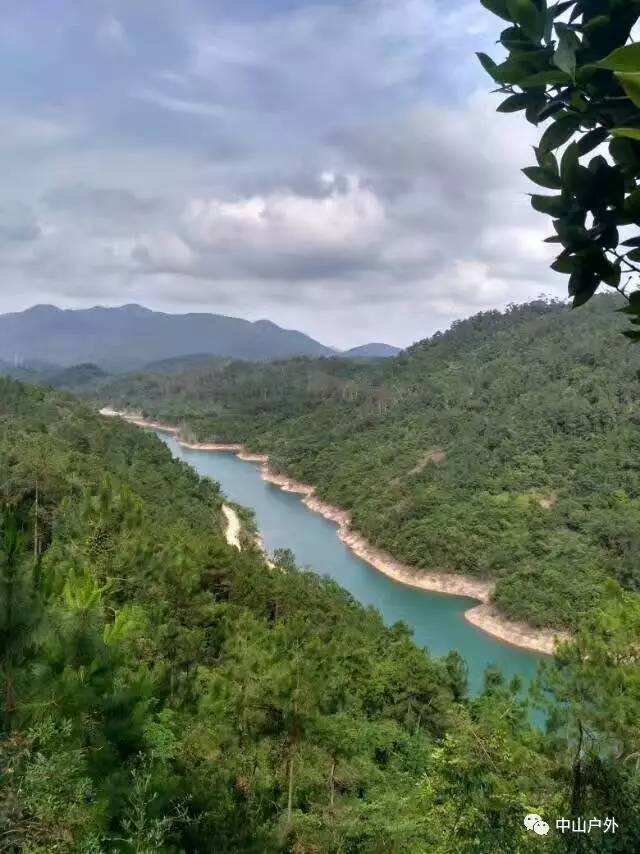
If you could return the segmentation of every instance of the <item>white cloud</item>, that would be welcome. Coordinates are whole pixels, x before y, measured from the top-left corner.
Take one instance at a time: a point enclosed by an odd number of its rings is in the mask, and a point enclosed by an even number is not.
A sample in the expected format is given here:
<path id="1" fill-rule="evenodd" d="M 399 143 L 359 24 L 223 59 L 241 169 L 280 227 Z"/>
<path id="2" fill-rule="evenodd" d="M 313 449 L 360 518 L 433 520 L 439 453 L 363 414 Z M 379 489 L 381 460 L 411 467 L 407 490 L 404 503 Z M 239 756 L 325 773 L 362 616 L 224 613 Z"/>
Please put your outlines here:
<path id="1" fill-rule="evenodd" d="M 351 3 L 264 4 L 254 18 L 245 6 L 212 5 L 199 0 L 181 4 L 157 0 L 147 29 L 140 9 L 130 16 L 126 4 L 108 4 L 126 17 L 88 15 L 91 29 L 76 37 L 95 47 L 96 33 L 104 50 L 98 51 L 89 93 L 73 56 L 58 79 L 54 73 L 65 60 L 61 47 L 47 60 L 52 70 L 48 99 L 38 109 L 29 102 L 0 113 L 0 145 L 7 167 L 1 195 L 24 200 L 30 213 L 6 218 L 3 262 L 6 278 L 23 290 L 25 305 L 37 294 L 57 294 L 65 303 L 138 301 L 167 309 L 193 308 L 268 317 L 344 345 L 372 338 L 406 343 L 470 312 L 564 287 L 563 280 L 547 271 L 552 249 L 540 241 L 549 228 L 546 218 L 531 211 L 526 193 L 532 191 L 519 169 L 532 161 L 530 146 L 537 134 L 520 116 L 500 116 L 472 52 L 489 48 L 496 20 L 474 0 L 355 0 Z"/>
<path id="2" fill-rule="evenodd" d="M 184 230 L 191 242 L 206 251 L 242 246 L 241 257 L 252 251 L 291 254 L 368 248 L 373 251 L 385 228 L 385 214 L 381 202 L 371 191 L 362 187 L 354 175 L 346 179 L 346 189 L 340 189 L 334 182 L 325 198 L 304 197 L 290 192 L 275 192 L 265 197 L 258 196 L 234 202 L 224 202 L 214 199 L 191 201 L 184 215 Z"/>
<path id="3" fill-rule="evenodd" d="M 128 48 L 128 37 L 124 25 L 120 19 L 112 15 L 106 15 L 98 21 L 98 36 L 101 42 L 106 46 L 112 48 L 123 49 Z"/>
<path id="4" fill-rule="evenodd" d="M 57 114 L 36 113 L 32 114 L 15 112 L 10 110 L 0 112 L 0 148 L 8 150 L 19 150 L 24 147 L 30 148 L 38 148 L 58 146 L 80 135 L 82 129 L 77 122 L 64 115 Z"/>
<path id="5" fill-rule="evenodd" d="M 142 100 L 161 108 L 172 112 L 189 114 L 195 116 L 214 118 L 220 118 L 227 114 L 227 109 L 213 103 L 198 101 L 166 95 L 151 89 L 142 88 L 131 93 L 134 99 Z"/>
<path id="6" fill-rule="evenodd" d="M 437 86 L 438 74 L 458 74 L 458 67 L 442 69 L 430 59 L 436 50 L 449 49 L 469 38 L 470 32 L 479 35 L 491 28 L 491 16 L 471 3 L 454 9 L 436 0 L 358 0 L 348 4 L 310 4 L 280 11 L 248 26 L 244 23 L 222 21 L 210 27 L 194 26 L 191 35 L 190 73 L 205 80 L 223 97 L 225 92 L 251 100 L 255 110 L 262 111 L 276 110 L 285 104 L 289 113 L 322 111 L 329 103 L 344 116 L 370 114 L 373 97 L 394 92 L 396 102 L 394 110 L 402 108 L 431 78 Z M 465 62 L 457 66 L 476 63 L 471 49 Z"/>

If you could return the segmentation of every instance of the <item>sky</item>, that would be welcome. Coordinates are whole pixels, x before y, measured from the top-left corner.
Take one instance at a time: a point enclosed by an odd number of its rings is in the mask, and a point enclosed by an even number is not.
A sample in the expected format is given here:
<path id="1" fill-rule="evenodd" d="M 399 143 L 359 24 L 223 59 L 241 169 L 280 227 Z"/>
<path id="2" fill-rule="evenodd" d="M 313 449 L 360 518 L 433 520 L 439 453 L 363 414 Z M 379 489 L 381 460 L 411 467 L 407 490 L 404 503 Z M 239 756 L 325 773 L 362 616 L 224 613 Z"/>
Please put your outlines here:
<path id="1" fill-rule="evenodd" d="M 137 303 L 162 311 L 208 311 L 252 319 L 266 318 L 340 348 L 377 340 L 404 346 L 448 326 L 452 320 L 544 294 L 563 297 L 567 283 L 548 268 L 554 249 L 541 241 L 549 231 L 548 219 L 531 210 L 527 193 L 533 190 L 519 170 L 532 162 L 536 131 L 519 115 L 495 114 L 496 97 L 474 54 L 479 50 L 495 54 L 500 23 L 475 0 L 91 0 L 57 0 L 54 13 L 50 0 L 5 0 L 0 28 L 0 154 L 3 176 L 0 188 L 0 312 L 19 310 L 40 302 L 69 308 Z"/>

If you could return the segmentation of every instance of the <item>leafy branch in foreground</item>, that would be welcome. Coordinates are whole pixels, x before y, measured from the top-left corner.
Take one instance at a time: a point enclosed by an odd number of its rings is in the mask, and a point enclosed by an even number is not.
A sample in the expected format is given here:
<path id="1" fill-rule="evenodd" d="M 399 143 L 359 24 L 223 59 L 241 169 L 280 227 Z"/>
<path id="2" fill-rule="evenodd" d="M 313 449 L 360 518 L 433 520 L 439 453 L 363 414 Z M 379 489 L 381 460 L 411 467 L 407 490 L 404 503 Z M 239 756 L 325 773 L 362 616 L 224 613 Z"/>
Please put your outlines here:
<path id="1" fill-rule="evenodd" d="M 625 310 L 640 327 L 640 49 L 630 35 L 640 15 L 640 0 L 572 0 L 550 4 L 545 0 L 481 0 L 482 5 L 509 23 L 498 39 L 509 55 L 499 64 L 485 54 L 478 54 L 481 63 L 507 97 L 498 108 L 499 113 L 524 111 L 528 121 L 536 126 L 550 119 L 535 150 L 537 163 L 522 171 L 541 188 L 557 191 L 553 195 L 533 193 L 531 206 L 554 219 L 555 234 L 546 240 L 563 247 L 551 268 L 569 276 L 569 292 L 575 308 L 587 302 L 602 283 L 615 289 L 628 299 Z M 640 341 L 640 328 L 624 332 L 630 338 Z"/>

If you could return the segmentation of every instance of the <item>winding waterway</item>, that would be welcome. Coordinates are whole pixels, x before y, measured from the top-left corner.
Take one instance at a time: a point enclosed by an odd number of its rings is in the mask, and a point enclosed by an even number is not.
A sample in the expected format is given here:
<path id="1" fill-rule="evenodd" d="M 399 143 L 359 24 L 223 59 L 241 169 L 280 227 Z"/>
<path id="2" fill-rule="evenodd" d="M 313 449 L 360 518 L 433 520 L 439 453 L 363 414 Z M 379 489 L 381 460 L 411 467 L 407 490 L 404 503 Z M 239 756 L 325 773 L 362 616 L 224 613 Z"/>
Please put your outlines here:
<path id="1" fill-rule="evenodd" d="M 502 643 L 471 625 L 464 618 L 464 612 L 475 603 L 467 598 L 422 591 L 402 585 L 383 575 L 356 556 L 337 537 L 336 525 L 306 507 L 298 495 L 283 491 L 261 479 L 258 465 L 238 459 L 232 452 L 193 451 L 182 447 L 171 434 L 157 433 L 176 457 L 190 464 L 199 473 L 219 482 L 225 494 L 234 502 L 252 508 L 267 551 L 272 552 L 279 547 L 293 550 L 299 565 L 333 578 L 363 604 L 378 608 L 387 624 L 403 621 L 413 630 L 416 642 L 435 655 L 443 655 L 454 648 L 461 653 L 468 665 L 470 691 L 477 691 L 482 685 L 483 672 L 487 666 L 495 664 L 509 677 L 518 674 L 527 683 L 534 675 L 540 656 Z"/>

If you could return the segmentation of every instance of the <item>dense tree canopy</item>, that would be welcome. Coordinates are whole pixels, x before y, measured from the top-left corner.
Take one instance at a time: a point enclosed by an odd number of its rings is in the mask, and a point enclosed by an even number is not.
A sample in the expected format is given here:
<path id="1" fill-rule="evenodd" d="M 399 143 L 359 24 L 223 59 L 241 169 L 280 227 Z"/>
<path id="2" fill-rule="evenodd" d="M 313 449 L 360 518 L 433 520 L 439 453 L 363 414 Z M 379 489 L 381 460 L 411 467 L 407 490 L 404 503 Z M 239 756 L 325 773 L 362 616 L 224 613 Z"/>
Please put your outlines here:
<path id="1" fill-rule="evenodd" d="M 531 195 L 533 208 L 554 218 L 555 234 L 547 240 L 563 246 L 552 268 L 569 276 L 569 293 L 576 307 L 590 300 L 601 283 L 615 288 L 629 298 L 627 310 L 636 326 L 640 321 L 640 124 L 640 46 L 632 41 L 632 30 L 640 16 L 640 0 L 571 0 L 562 3 L 543 0 L 481 0 L 482 4 L 509 24 L 499 38 L 508 56 L 498 63 L 483 53 L 478 58 L 506 96 L 497 110 L 504 112 L 522 111 L 534 126 L 549 121 L 535 151 L 538 163 L 522 170 L 538 186 L 557 193 Z M 624 333 L 640 340 L 640 329 Z M 560 160 L 555 154 L 564 145 Z"/>
<path id="2" fill-rule="evenodd" d="M 101 400 L 122 408 L 142 409 L 155 416 L 181 425 L 198 439 L 247 442 L 254 450 L 269 452 L 273 464 L 298 479 L 318 485 L 322 497 L 352 512 L 355 527 L 374 543 L 415 568 L 451 570 L 497 580 L 495 601 L 506 614 L 535 624 L 570 627 L 597 602 L 610 576 L 630 590 L 640 591 L 638 566 L 640 493 L 638 412 L 640 355 L 618 332 L 625 325 L 614 296 L 597 298 L 576 317 L 561 304 L 539 302 L 455 323 L 450 331 L 415 345 L 397 359 L 360 365 L 341 360 L 295 360 L 272 365 L 214 364 L 177 373 L 125 377 L 101 389 Z"/>
<path id="3" fill-rule="evenodd" d="M 123 423 L 102 419 L 63 395 L 2 380 L 0 392 L 0 850 L 10 852 L 95 852 L 218 852 L 507 854 L 544 851 L 637 851 L 640 829 L 638 818 L 638 597 L 612 586 L 603 609 L 595 609 L 583 633 L 543 672 L 540 693 L 547 703 L 550 686 L 561 702 L 551 708 L 546 736 L 532 728 L 516 685 L 504 686 L 499 673 L 488 673 L 485 692 L 467 699 L 463 664 L 454 652 L 438 662 L 416 647 L 406 626 L 384 627 L 376 611 L 361 606 L 332 582 L 297 570 L 288 552 L 277 553 L 273 569 L 248 540 L 242 553 L 227 545 L 221 531 L 221 497 L 216 486 L 175 460 L 159 440 Z M 542 840 L 524 829 L 522 816 L 533 810 L 545 815 L 618 815 L 620 828 L 613 840 L 598 830 L 573 846 L 558 832 Z M 575 744 L 581 726 L 590 740 Z"/>
<path id="4" fill-rule="evenodd" d="M 260 552 L 228 548 L 221 533 L 221 498 L 215 486 L 173 460 L 160 441 L 126 425 L 106 422 L 64 397 L 0 380 L 0 849 L 4 851 L 339 851 L 349 839 L 352 850 L 411 850 L 419 829 L 406 829 L 386 810 L 390 797 L 418 797 L 417 786 L 431 750 L 461 713 L 459 672 L 417 650 L 405 628 L 385 629 L 377 613 L 364 610 L 331 583 L 301 572 L 284 559 L 270 570 Z"/>

